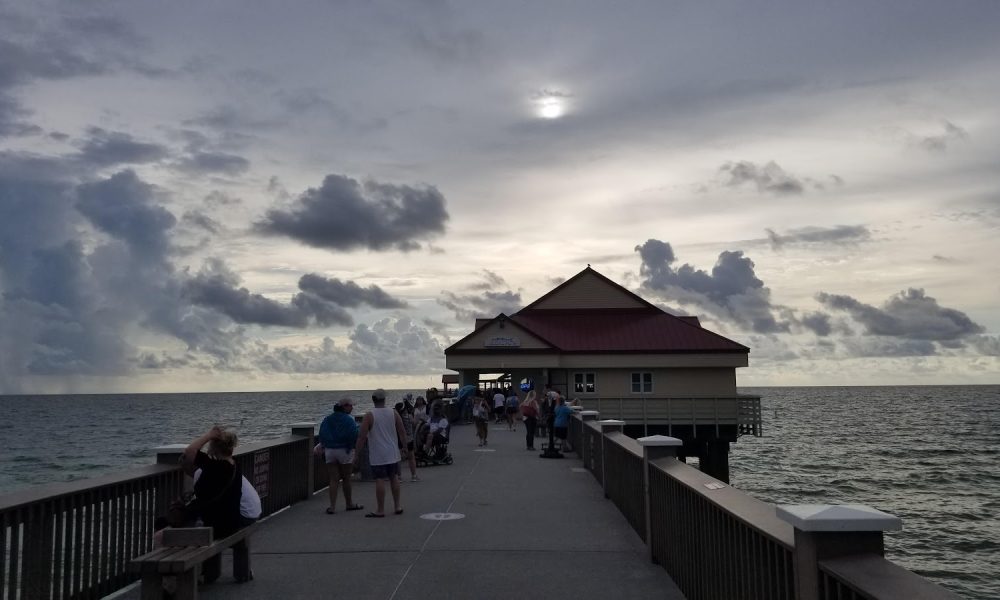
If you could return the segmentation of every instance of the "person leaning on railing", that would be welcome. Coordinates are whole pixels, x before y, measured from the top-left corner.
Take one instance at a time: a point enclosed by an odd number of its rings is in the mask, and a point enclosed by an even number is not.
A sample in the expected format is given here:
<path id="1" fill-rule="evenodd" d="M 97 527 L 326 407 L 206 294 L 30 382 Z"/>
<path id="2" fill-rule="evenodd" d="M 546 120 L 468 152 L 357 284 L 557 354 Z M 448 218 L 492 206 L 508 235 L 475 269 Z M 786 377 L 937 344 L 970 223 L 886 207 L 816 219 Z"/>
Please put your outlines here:
<path id="1" fill-rule="evenodd" d="M 236 434 L 215 426 L 206 433 L 192 441 L 182 454 L 182 465 L 185 472 L 193 477 L 197 470 L 202 470 L 194 485 L 195 499 L 195 509 L 204 524 L 212 528 L 214 539 L 222 539 L 234 533 L 244 525 L 241 515 L 242 475 L 232 456 L 238 441 Z M 203 564 L 202 572 L 206 583 L 214 582 L 221 573 L 221 555 L 217 554 Z M 238 581 L 244 581 L 250 577 L 249 573 L 233 573 Z M 208 444 L 208 453 L 200 451 Z"/>

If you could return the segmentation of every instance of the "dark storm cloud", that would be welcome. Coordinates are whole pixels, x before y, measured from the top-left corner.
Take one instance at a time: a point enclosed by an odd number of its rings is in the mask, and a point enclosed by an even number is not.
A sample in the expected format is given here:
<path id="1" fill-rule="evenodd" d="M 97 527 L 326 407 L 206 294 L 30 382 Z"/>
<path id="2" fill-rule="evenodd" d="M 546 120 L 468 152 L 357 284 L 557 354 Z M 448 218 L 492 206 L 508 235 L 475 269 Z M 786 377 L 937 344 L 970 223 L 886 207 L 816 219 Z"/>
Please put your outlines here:
<path id="1" fill-rule="evenodd" d="M 247 171 L 250 166 L 250 162 L 242 156 L 218 152 L 197 152 L 189 156 L 182 158 L 177 165 L 180 170 L 192 174 L 219 174 L 231 176 L 239 175 Z"/>
<path id="2" fill-rule="evenodd" d="M 140 164 L 156 162 L 166 158 L 170 153 L 165 146 L 149 142 L 140 142 L 127 133 L 107 131 L 97 127 L 92 127 L 87 130 L 87 136 L 82 143 L 79 150 L 78 159 L 87 164 L 98 168 L 126 164 Z"/>
<path id="3" fill-rule="evenodd" d="M 328 325 L 334 324 L 351 325 L 353 320 L 343 309 L 309 295 L 298 294 L 287 304 L 276 301 L 259 294 L 252 293 L 244 287 L 239 287 L 239 277 L 218 260 L 209 260 L 201 271 L 184 284 L 184 294 L 192 303 L 213 309 L 227 316 L 236 323 L 304 328 L 311 324 Z"/>
<path id="4" fill-rule="evenodd" d="M 802 326 L 816 334 L 817 336 L 824 337 L 829 336 L 832 330 L 830 315 L 820 312 L 813 312 L 803 316 L 799 321 Z"/>
<path id="5" fill-rule="evenodd" d="M 485 280 L 468 285 L 467 289 L 472 293 L 459 294 L 449 291 L 443 292 L 436 302 L 452 311 L 455 315 L 456 319 L 467 322 L 479 318 L 491 318 L 501 313 L 512 314 L 521 308 L 522 302 L 521 294 L 510 289 L 506 281 L 500 275 L 488 270 L 484 270 L 483 276 Z"/>
<path id="6" fill-rule="evenodd" d="M 168 232 L 176 223 L 176 218 L 168 211 L 156 203 L 153 186 L 143 183 L 133 171 L 123 171 L 105 180 L 79 186 L 77 208 L 96 227 L 107 234 L 124 241 L 139 255 L 151 254 L 159 258 L 165 254 L 169 246 Z"/>
<path id="7" fill-rule="evenodd" d="M 346 176 L 328 175 L 320 188 L 307 189 L 288 209 L 271 209 L 255 226 L 256 230 L 265 234 L 286 236 L 311 246 L 346 251 L 361 249 L 384 251 L 391 249 L 410 251 L 420 247 L 418 240 L 426 239 L 443 233 L 449 216 L 445 208 L 445 198 L 435 187 L 416 188 L 403 185 L 399 186 L 369 181 L 362 184 Z"/>
<path id="8" fill-rule="evenodd" d="M 790 230 L 782 234 L 777 233 L 772 229 L 766 229 L 767 235 L 772 248 L 777 249 L 786 245 L 809 244 L 846 244 L 851 245 L 870 240 L 871 234 L 867 227 L 860 225 L 854 226 L 838 225 L 833 227 L 810 227 Z"/>
<path id="9" fill-rule="evenodd" d="M 773 306 L 770 299 L 770 291 L 755 274 L 753 261 L 743 255 L 742 251 L 725 251 L 720 254 L 715 265 L 710 273 L 687 264 L 674 268 L 675 256 L 671 244 L 650 238 L 643 244 L 635 247 L 641 258 L 640 274 L 643 288 L 660 293 L 673 301 L 683 304 L 695 304 L 712 311 L 720 317 L 750 328 L 760 333 L 788 332 L 790 323 L 776 318 L 774 313 L 778 307 Z"/>
<path id="10" fill-rule="evenodd" d="M 788 173 L 775 162 L 771 161 L 761 166 L 749 161 L 726 162 L 719 169 L 720 173 L 725 173 L 728 177 L 724 184 L 729 187 L 739 187 L 746 183 L 752 183 L 759 193 L 768 193 L 776 196 L 791 195 L 801 195 L 805 190 L 805 184 L 803 180 Z"/>
<path id="11" fill-rule="evenodd" d="M 912 288 L 888 298 L 881 308 L 866 304 L 846 295 L 838 295 L 821 292 L 816 295 L 816 299 L 829 309 L 847 312 L 852 319 L 864 328 L 865 333 L 869 335 L 902 338 L 921 341 L 933 341 L 942 343 L 959 342 L 971 335 L 983 333 L 985 329 L 960 311 L 940 306 L 936 299 L 925 295 L 924 290 Z"/>
<path id="12" fill-rule="evenodd" d="M 301 290 L 312 294 L 326 301 L 335 303 L 341 306 L 356 307 L 362 304 L 367 304 L 375 308 L 388 309 L 408 307 L 406 302 L 393 297 L 375 284 L 364 288 L 352 281 L 342 281 L 336 278 L 328 279 L 315 274 L 306 274 L 301 277 L 298 285 Z"/>

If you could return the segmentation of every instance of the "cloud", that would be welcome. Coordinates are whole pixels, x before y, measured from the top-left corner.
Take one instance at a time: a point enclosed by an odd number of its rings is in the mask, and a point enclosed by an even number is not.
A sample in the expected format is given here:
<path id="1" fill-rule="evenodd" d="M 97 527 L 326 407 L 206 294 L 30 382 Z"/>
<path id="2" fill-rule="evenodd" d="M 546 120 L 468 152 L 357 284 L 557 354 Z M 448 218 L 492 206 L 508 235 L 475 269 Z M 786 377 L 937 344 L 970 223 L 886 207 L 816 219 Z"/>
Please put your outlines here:
<path id="1" fill-rule="evenodd" d="M 818 336 L 823 337 L 829 336 L 832 332 L 832 328 L 829 315 L 821 312 L 814 312 L 805 315 L 798 321 L 801 325 L 814 333 Z"/>
<path id="2" fill-rule="evenodd" d="M 314 323 L 325 326 L 334 324 L 349 325 L 353 322 L 349 314 L 341 308 L 310 295 L 298 294 L 287 304 L 270 299 L 239 286 L 240 278 L 218 259 L 209 259 L 199 273 L 184 284 L 184 296 L 192 303 L 213 309 L 225 315 L 237 323 L 267 326 L 281 326 L 297 328 L 304 328 Z"/>
<path id="3" fill-rule="evenodd" d="M 940 306 L 935 298 L 926 296 L 924 290 L 911 288 L 891 297 L 880 308 L 863 303 L 847 295 L 838 295 L 821 292 L 816 295 L 816 299 L 827 308 L 848 313 L 854 321 L 861 325 L 867 335 L 904 338 L 909 340 L 932 341 L 941 343 L 958 342 L 971 335 L 983 333 L 985 329 L 960 311 Z"/>
<path id="4" fill-rule="evenodd" d="M 753 183 L 759 193 L 765 193 L 777 196 L 794 195 L 802 195 L 805 190 L 805 182 L 787 172 L 775 162 L 771 161 L 761 166 L 749 161 L 740 161 L 738 162 L 727 162 L 719 168 L 720 173 L 728 174 L 728 180 L 723 183 L 728 187 L 740 187 L 746 183 Z"/>
<path id="5" fill-rule="evenodd" d="M 388 375 L 416 375 L 437 374 L 444 366 L 444 357 L 442 345 L 428 330 L 415 324 L 408 318 L 384 318 L 370 325 L 360 324 L 349 334 L 350 343 L 342 349 L 329 337 L 324 338 L 319 345 L 303 349 L 289 348 L 272 348 L 260 342 L 247 354 L 255 369 L 281 373 L 354 373 Z"/>
<path id="6" fill-rule="evenodd" d="M 989 356 L 1000 356 L 1000 336 L 992 335 L 979 335 L 973 336 L 968 339 L 969 344 L 981 354 Z"/>
<path id="7" fill-rule="evenodd" d="M 95 227 L 111 236 L 126 241 L 136 254 L 150 254 L 156 257 L 163 257 L 169 246 L 168 232 L 176 223 L 176 218 L 168 211 L 155 203 L 154 187 L 140 180 L 134 171 L 122 171 L 106 180 L 80 185 L 77 191 L 78 197 L 76 207 Z"/>
<path id="8" fill-rule="evenodd" d="M 500 275 L 485 269 L 483 273 L 484 280 L 467 286 L 468 291 L 477 293 L 456 294 L 450 291 L 443 292 L 436 302 L 452 311 L 458 320 L 466 322 L 479 318 L 491 318 L 501 313 L 510 314 L 518 311 L 522 305 L 521 294 L 510 289 L 506 281 Z"/>
<path id="9" fill-rule="evenodd" d="M 787 245 L 809 245 L 830 244 L 851 245 L 870 240 L 871 234 L 867 227 L 860 225 L 853 226 L 843 225 L 839 225 L 832 227 L 809 227 L 790 230 L 783 234 L 779 234 L 772 229 L 766 229 L 768 239 L 773 249 L 778 249 Z"/>
<path id="10" fill-rule="evenodd" d="M 943 130 L 941 134 L 919 137 L 921 136 L 913 136 L 910 142 L 929 152 L 936 153 L 942 153 L 947 151 L 950 146 L 958 142 L 967 140 L 969 136 L 966 130 L 945 119 L 942 124 Z"/>
<path id="11" fill-rule="evenodd" d="M 168 156 L 169 152 L 166 147 L 158 144 L 138 141 L 129 134 L 120 132 L 110 132 L 98 127 L 92 127 L 87 129 L 87 137 L 81 144 L 77 158 L 84 163 L 99 168 L 127 164 L 142 164 L 160 161 Z"/>
<path id="12" fill-rule="evenodd" d="M 181 159 L 177 164 L 177 168 L 189 174 L 219 174 L 231 176 L 240 175 L 249 169 L 250 163 L 246 158 L 236 155 L 218 152 L 205 152 L 199 151 Z"/>
<path id="13" fill-rule="evenodd" d="M 341 306 L 356 307 L 362 304 L 367 304 L 375 308 L 389 309 L 396 308 L 404 308 L 408 306 L 406 302 L 391 296 L 375 284 L 365 288 L 351 281 L 344 282 L 336 278 L 328 279 L 315 274 L 306 274 L 300 278 L 299 287 L 302 291 L 310 293 L 326 301 L 335 303 Z"/>
<path id="14" fill-rule="evenodd" d="M 643 244 L 635 247 L 641 258 L 640 274 L 643 288 L 663 295 L 669 300 L 683 304 L 694 304 L 711 311 L 719 317 L 749 328 L 759 333 L 789 332 L 790 321 L 777 319 L 773 312 L 780 307 L 771 305 L 770 291 L 755 274 L 753 261 L 743 255 L 743 251 L 723 251 L 720 255 L 710 274 L 686 263 L 676 268 L 670 266 L 677 260 L 669 243 L 650 238 Z"/>
<path id="15" fill-rule="evenodd" d="M 398 250 L 409 251 L 420 248 L 418 241 L 444 233 L 448 216 L 443 195 L 434 187 L 417 188 L 367 181 L 363 184 L 346 176 L 328 175 L 320 188 L 309 189 L 298 198 L 289 209 L 270 209 L 263 218 L 255 224 L 255 229 L 264 234 L 286 236 L 311 246 L 344 251 L 367 249 L 374 251 Z"/>
<path id="16" fill-rule="evenodd" d="M 199 228 L 216 235 L 222 231 L 222 224 L 200 211 L 196 210 L 184 212 L 181 221 L 186 225 Z"/>

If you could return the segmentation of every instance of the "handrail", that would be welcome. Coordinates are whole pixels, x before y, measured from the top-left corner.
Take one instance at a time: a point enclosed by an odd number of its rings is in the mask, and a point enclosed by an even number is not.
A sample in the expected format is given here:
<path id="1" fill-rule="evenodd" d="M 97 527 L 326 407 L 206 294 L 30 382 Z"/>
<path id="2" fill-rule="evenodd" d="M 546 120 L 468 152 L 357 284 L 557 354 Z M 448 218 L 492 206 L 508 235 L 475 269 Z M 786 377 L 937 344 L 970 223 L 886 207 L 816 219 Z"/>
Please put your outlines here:
<path id="1" fill-rule="evenodd" d="M 943 600 L 952 599 L 959 600 L 959 596 L 928 580 L 876 554 L 867 553 L 823 560 L 819 561 L 820 581 L 821 588 L 829 597 L 842 598 L 850 600 L 896 600 L 903 598 L 910 600 Z"/>
<path id="2" fill-rule="evenodd" d="M 93 491 L 181 469 L 179 465 L 170 465 L 154 464 L 140 467 L 136 467 L 123 471 L 91 478 L 67 482 L 59 482 L 43 484 L 5 494 L 0 496 L 0 512 L 4 512 L 39 502 L 59 499 L 85 491 Z"/>

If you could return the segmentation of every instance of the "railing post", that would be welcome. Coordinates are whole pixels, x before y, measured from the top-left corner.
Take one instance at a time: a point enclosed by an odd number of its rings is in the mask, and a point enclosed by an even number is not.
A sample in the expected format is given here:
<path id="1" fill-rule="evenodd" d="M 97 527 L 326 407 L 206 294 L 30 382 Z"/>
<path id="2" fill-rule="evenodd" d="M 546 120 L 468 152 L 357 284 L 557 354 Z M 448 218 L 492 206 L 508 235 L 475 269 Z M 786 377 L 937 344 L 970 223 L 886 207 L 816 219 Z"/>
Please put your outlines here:
<path id="1" fill-rule="evenodd" d="M 314 491 L 315 479 L 314 457 L 312 451 L 315 444 L 315 427 L 316 423 L 310 422 L 293 423 L 290 427 L 292 435 L 307 437 L 309 441 L 307 453 L 306 471 L 307 475 L 307 485 L 304 499 L 308 500 Z"/>
<path id="2" fill-rule="evenodd" d="M 643 480 L 645 511 L 645 537 L 651 561 L 656 563 L 651 526 L 651 509 L 653 505 L 650 482 L 649 469 L 649 462 L 660 458 L 677 456 L 677 448 L 683 445 L 682 439 L 660 435 L 654 435 L 640 438 L 636 441 L 643 447 Z"/>
<path id="3" fill-rule="evenodd" d="M 182 490 L 176 490 L 157 489 L 155 493 L 154 508 L 154 515 L 166 515 L 171 503 L 175 500 L 180 493 L 186 491 L 190 491 L 193 487 L 193 479 L 185 475 L 183 477 Z M 187 444 L 169 444 L 154 448 L 154 452 L 156 457 L 156 464 L 160 464 L 174 466 L 179 466 L 183 452 L 187 448 Z"/>
<path id="4" fill-rule="evenodd" d="M 794 564 L 796 595 L 797 600 L 820 600 L 818 561 L 830 558 L 856 554 L 872 553 L 884 556 L 884 531 L 897 531 L 903 528 L 899 518 L 864 505 L 781 505 L 776 507 L 777 516 L 794 526 Z"/>
<path id="5" fill-rule="evenodd" d="M 598 411 L 592 410 L 583 410 L 579 412 L 580 420 L 580 428 L 579 445 L 577 451 L 581 458 L 585 467 L 590 468 L 589 455 L 589 444 L 587 444 L 587 428 L 584 423 L 588 421 L 596 421 L 599 415 Z"/>
<path id="6" fill-rule="evenodd" d="M 613 431 L 622 432 L 626 421 L 615 419 L 597 420 L 601 433 L 601 454 L 602 458 L 601 465 L 601 481 L 604 492 L 604 496 L 608 498 L 606 471 L 607 461 L 606 447 L 607 447 L 606 437 L 608 432 Z"/>
<path id="7" fill-rule="evenodd" d="M 156 459 L 156 464 L 179 465 L 181 456 L 188 444 L 170 444 L 154 448 Z"/>

